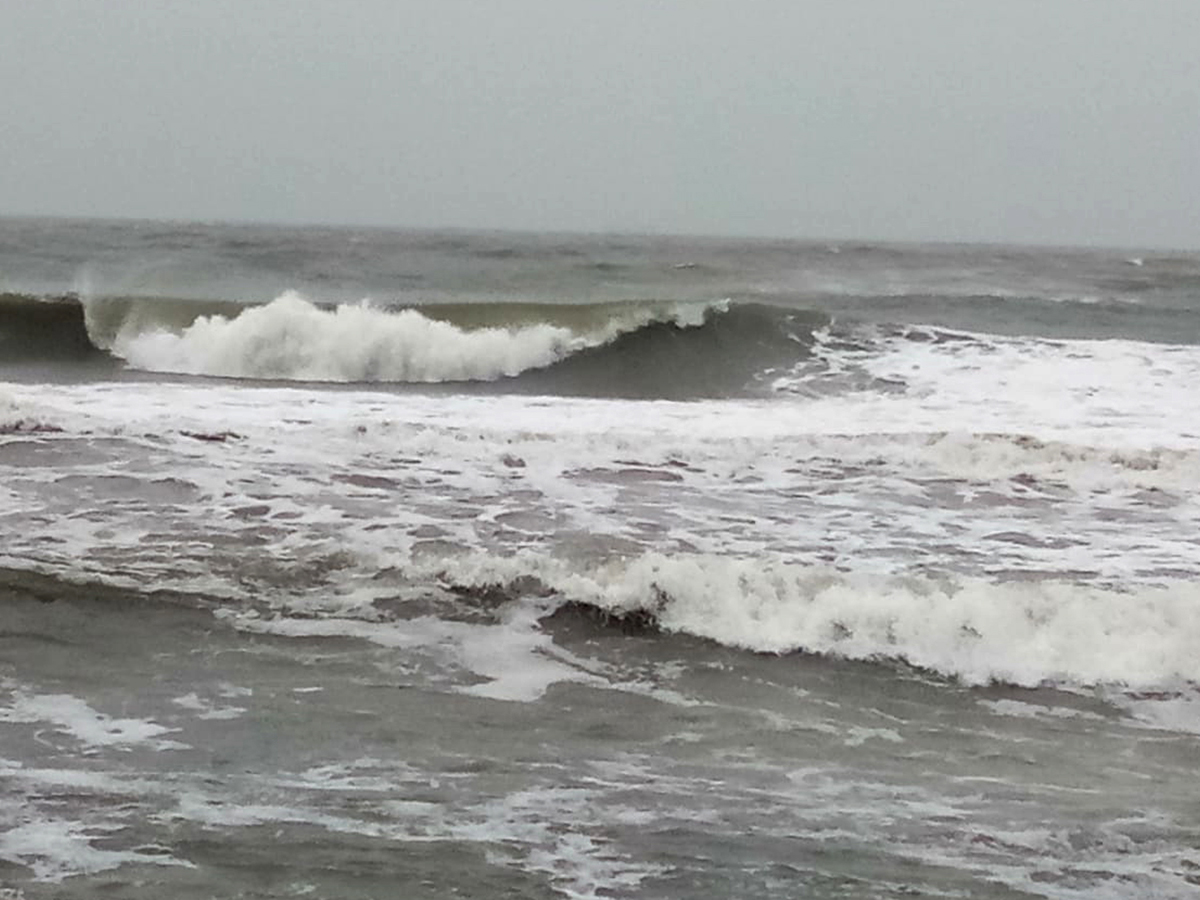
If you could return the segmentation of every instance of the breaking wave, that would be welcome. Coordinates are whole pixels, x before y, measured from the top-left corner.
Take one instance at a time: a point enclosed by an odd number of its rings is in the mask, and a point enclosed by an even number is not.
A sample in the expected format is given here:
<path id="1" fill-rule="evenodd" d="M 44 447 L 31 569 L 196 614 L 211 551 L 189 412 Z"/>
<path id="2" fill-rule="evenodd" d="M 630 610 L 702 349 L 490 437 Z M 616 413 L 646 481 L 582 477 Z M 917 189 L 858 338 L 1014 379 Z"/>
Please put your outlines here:
<path id="1" fill-rule="evenodd" d="M 1124 588 L 1046 580 L 997 583 L 977 578 L 924 575 L 888 576 L 765 560 L 697 554 L 674 556 L 649 553 L 595 567 L 577 568 L 551 558 L 478 556 L 458 561 L 444 577 L 459 587 L 518 595 L 530 588 L 616 617 L 749 650 L 770 653 L 805 652 L 859 660 L 898 660 L 973 684 L 996 682 L 1033 686 L 1045 683 L 1071 685 L 1116 684 L 1136 688 L 1200 681 L 1200 664 L 1193 649 L 1200 640 L 1200 587 L 1183 580 Z"/>
<path id="2" fill-rule="evenodd" d="M 0 311 L 0 340 L 31 359 L 107 357 L 134 370 L 215 377 L 315 382 L 424 384 L 503 381 L 506 390 L 600 396 L 649 397 L 723 396 L 739 393 L 772 366 L 785 370 L 810 352 L 815 331 L 828 325 L 829 318 L 821 313 L 734 302 L 631 301 L 585 304 L 483 303 L 384 308 L 368 302 L 325 307 L 289 291 L 266 305 L 148 297 L 47 298 L 8 294 Z"/>
<path id="3" fill-rule="evenodd" d="M 112 350 L 135 368 L 192 375 L 305 381 L 407 383 L 490 382 L 531 373 L 525 383 L 505 387 L 556 393 L 633 396 L 712 395 L 739 391 L 773 360 L 784 366 L 805 353 L 812 339 L 812 327 L 827 321 L 819 315 L 795 326 L 796 313 L 719 301 L 714 303 L 654 301 L 572 306 L 510 304 L 384 309 L 365 304 L 321 308 L 290 292 L 264 306 L 243 309 L 237 316 L 202 316 L 183 329 L 121 329 L 112 340 Z M 682 384 L 681 374 L 702 373 Z M 553 368 L 550 380 L 536 373 Z"/>
<path id="4" fill-rule="evenodd" d="M 235 317 L 202 317 L 178 333 L 160 329 L 118 336 L 112 349 L 134 367 L 155 371 L 227 377 L 346 382 L 410 382 L 487 381 L 546 366 L 581 349 L 611 340 L 623 331 L 638 327 L 644 321 L 614 322 L 606 329 L 582 336 L 567 328 L 544 323 L 510 328 L 464 329 L 426 316 L 414 308 L 391 312 L 360 304 L 323 310 L 294 294 L 286 294 L 265 306 L 248 308 Z M 702 316 L 704 311 L 680 310 L 681 325 L 689 323 L 688 312 Z"/>

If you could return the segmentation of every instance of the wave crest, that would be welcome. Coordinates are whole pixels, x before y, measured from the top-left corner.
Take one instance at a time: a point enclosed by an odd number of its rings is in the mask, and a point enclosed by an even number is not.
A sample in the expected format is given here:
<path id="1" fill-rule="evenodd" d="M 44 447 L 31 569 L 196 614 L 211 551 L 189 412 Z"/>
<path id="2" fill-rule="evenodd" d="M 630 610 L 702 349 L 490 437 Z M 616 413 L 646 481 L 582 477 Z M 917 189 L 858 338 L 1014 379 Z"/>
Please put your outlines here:
<path id="1" fill-rule="evenodd" d="M 664 629 L 713 640 L 725 645 L 766 653 L 809 652 L 862 660 L 896 659 L 974 684 L 997 682 L 1034 686 L 1044 683 L 1155 686 L 1178 681 L 1200 682 L 1194 647 L 1200 639 L 1200 616 L 1194 585 L 1182 581 L 1124 589 L 1059 581 L 993 582 L 975 578 L 924 575 L 888 576 L 773 561 L 696 554 L 672 557 L 649 553 L 599 566 L 578 568 L 542 557 L 499 558 L 484 556 L 456 561 L 446 580 L 467 588 L 510 584 L 516 594 L 530 578 L 563 601 L 585 604 L 611 614 L 651 620 Z"/>
<path id="2" fill-rule="evenodd" d="M 180 331 L 121 332 L 113 341 L 113 350 L 135 368 L 194 375 L 335 382 L 405 382 L 490 381 L 550 365 L 574 353 L 611 342 L 620 335 L 663 320 L 682 328 L 702 325 L 712 305 L 702 304 L 634 304 L 597 327 L 580 331 L 561 325 L 539 322 L 501 327 L 468 328 L 427 316 L 415 309 L 389 311 L 363 304 L 322 309 L 291 291 L 264 306 L 248 308 L 233 318 L 217 315 L 201 317 Z"/>

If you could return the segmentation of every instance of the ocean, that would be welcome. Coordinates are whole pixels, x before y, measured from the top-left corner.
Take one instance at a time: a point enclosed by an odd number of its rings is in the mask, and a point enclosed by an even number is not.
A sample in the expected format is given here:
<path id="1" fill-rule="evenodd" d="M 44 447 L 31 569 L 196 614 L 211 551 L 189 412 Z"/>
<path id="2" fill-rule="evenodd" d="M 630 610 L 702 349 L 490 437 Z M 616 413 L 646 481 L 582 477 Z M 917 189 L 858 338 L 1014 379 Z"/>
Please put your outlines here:
<path id="1" fill-rule="evenodd" d="M 1174 252 L 0 218 L 0 898 L 39 898 L 1196 898 L 1200 880 L 1200 253 Z"/>

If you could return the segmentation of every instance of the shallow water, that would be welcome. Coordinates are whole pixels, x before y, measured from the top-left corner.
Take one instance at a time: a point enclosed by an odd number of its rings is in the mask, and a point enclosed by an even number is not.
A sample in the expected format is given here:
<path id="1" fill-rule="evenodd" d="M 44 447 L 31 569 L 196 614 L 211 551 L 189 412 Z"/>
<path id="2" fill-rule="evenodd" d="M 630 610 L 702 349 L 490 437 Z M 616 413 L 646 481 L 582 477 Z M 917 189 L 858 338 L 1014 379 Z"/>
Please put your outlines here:
<path id="1" fill-rule="evenodd" d="M 1200 746 L 1196 737 L 1157 727 L 1136 709 L 1077 692 L 963 687 L 905 668 L 791 656 L 753 656 L 710 643 L 637 633 L 571 611 L 547 621 L 553 654 L 577 672 L 528 703 L 471 694 L 472 674 L 431 669 L 399 651 L 350 638 L 282 638 L 233 627 L 190 605 L 9 574 L 5 598 L 5 767 L 12 803 L 1 848 L 13 879 L 26 873 L 11 858 L 23 856 L 41 882 L 19 878 L 27 897 L 93 896 L 106 888 L 127 896 L 382 896 L 397 889 L 416 896 L 731 896 L 1015 896 L 1186 896 L 1195 889 L 1197 792 L 1185 789 Z"/>

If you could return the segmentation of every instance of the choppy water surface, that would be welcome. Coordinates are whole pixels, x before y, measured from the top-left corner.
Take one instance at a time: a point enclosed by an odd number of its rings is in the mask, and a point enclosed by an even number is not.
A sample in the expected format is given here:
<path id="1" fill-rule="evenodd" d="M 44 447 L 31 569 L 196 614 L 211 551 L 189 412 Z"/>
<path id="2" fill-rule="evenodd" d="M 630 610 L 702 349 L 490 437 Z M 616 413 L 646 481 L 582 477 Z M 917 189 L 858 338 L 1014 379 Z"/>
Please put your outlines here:
<path id="1" fill-rule="evenodd" d="M 0 674 L 0 885 L 22 897 L 156 896 L 987 897 L 1192 897 L 1200 888 L 1200 797 L 1192 778 L 1200 752 L 1200 508 L 1194 488 L 1200 475 L 1200 260 L 1187 254 L 446 233 L 8 220 L 0 229 Z"/>

